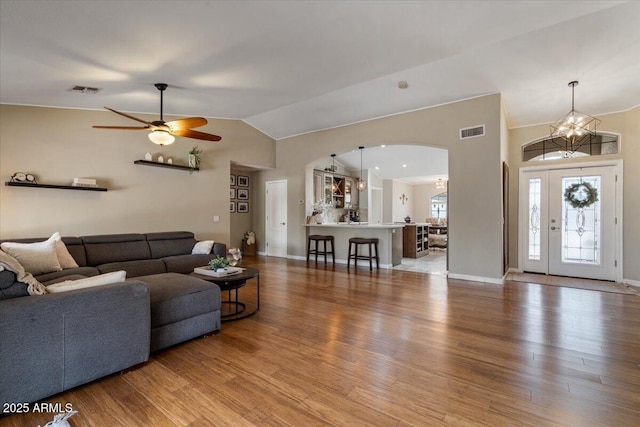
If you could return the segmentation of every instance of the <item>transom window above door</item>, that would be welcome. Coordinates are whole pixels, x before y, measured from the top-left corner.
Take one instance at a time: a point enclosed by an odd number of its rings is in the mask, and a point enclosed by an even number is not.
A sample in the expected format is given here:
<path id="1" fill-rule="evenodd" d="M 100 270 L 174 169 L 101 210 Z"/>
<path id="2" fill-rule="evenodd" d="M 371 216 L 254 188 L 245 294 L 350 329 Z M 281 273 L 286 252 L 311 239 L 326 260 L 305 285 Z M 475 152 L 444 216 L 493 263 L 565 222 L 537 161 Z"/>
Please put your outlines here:
<path id="1" fill-rule="evenodd" d="M 567 141 L 559 137 L 554 138 L 546 137 L 523 145 L 522 150 L 522 161 L 538 161 L 555 160 L 565 158 L 581 157 L 614 154 L 618 153 L 619 138 L 618 135 L 606 133 L 599 133 L 595 135 L 587 135 L 575 151 L 571 150 L 570 145 Z"/>

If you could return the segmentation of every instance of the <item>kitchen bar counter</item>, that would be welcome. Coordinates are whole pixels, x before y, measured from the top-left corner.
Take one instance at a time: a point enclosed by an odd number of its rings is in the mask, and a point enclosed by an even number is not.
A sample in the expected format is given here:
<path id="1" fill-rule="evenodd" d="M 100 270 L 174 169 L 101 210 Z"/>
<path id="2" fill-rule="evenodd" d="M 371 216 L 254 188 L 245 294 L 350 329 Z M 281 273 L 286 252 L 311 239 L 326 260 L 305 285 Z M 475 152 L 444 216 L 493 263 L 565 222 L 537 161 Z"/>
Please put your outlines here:
<path id="1" fill-rule="evenodd" d="M 335 238 L 335 253 L 336 263 L 346 264 L 348 255 L 348 240 L 353 237 L 370 238 L 378 238 L 379 242 L 378 246 L 380 261 L 380 268 L 390 268 L 401 263 L 402 255 L 402 229 L 405 224 L 378 224 L 356 223 L 324 223 L 322 224 L 306 224 L 307 232 L 307 236 L 314 234 L 325 235 L 333 235 Z M 360 261 L 360 265 L 366 265 L 368 269 L 368 262 Z"/>

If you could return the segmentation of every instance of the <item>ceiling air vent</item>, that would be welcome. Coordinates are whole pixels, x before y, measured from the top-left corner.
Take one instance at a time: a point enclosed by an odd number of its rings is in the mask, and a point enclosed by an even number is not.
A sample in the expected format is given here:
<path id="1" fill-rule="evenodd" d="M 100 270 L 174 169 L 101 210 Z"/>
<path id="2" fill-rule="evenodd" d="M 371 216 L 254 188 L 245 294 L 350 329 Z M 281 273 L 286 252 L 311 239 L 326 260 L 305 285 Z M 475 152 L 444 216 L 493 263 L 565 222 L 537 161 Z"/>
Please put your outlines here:
<path id="1" fill-rule="evenodd" d="M 82 86 L 76 85 L 69 89 L 69 91 L 74 92 L 90 94 L 95 94 L 102 90 L 101 88 Z"/>
<path id="2" fill-rule="evenodd" d="M 477 137 L 484 136 L 485 134 L 485 125 L 483 124 L 481 125 L 465 128 L 460 129 L 460 140 Z"/>

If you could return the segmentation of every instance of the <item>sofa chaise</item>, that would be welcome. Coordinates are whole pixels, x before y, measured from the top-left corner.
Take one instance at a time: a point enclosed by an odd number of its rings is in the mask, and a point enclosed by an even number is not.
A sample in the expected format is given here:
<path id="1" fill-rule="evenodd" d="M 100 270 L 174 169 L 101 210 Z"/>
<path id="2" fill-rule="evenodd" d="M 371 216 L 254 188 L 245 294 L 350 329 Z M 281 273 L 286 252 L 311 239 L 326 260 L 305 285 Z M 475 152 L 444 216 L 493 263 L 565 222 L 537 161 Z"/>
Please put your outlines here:
<path id="1" fill-rule="evenodd" d="M 46 286 L 63 281 L 79 279 L 122 270 L 126 271 L 127 278 L 124 282 L 43 295 L 0 299 L 0 403 L 17 402 L 33 402 L 74 387 L 145 362 L 150 353 L 220 329 L 220 290 L 215 284 L 186 275 L 196 267 L 206 265 L 214 255 L 226 256 L 226 244 L 215 242 L 209 254 L 191 254 L 196 241 L 192 232 L 179 231 L 141 234 L 116 234 L 61 238 L 78 267 L 39 274 L 34 277 Z M 10 239 L 18 243 L 41 242 L 48 238 Z M 0 276 L 0 288 L 10 286 L 2 281 Z"/>

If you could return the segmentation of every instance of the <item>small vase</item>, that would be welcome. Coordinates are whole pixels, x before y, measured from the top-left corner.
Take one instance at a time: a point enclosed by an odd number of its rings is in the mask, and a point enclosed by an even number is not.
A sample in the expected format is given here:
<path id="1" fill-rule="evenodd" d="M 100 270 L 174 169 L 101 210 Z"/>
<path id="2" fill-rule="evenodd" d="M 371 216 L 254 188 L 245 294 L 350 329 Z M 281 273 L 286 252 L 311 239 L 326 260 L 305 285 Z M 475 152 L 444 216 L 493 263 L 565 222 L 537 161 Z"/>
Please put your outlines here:
<path id="1" fill-rule="evenodd" d="M 197 168 L 198 166 L 196 156 L 192 154 L 189 154 L 188 160 L 188 164 L 190 168 Z"/>

